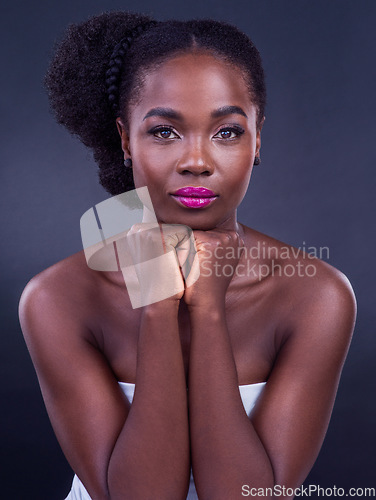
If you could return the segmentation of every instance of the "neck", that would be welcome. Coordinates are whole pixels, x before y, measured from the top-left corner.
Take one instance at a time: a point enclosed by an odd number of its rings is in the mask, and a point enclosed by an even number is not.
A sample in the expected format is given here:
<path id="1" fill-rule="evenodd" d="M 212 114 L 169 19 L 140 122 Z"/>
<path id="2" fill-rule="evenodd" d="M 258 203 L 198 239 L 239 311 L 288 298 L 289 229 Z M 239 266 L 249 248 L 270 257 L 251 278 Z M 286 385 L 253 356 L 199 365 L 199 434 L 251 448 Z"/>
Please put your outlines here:
<path id="1" fill-rule="evenodd" d="M 235 209 L 233 213 L 227 218 L 220 223 L 214 228 L 212 229 L 222 229 L 232 231 L 236 231 L 242 238 L 244 235 L 244 230 L 242 226 L 237 220 L 237 209 Z"/>

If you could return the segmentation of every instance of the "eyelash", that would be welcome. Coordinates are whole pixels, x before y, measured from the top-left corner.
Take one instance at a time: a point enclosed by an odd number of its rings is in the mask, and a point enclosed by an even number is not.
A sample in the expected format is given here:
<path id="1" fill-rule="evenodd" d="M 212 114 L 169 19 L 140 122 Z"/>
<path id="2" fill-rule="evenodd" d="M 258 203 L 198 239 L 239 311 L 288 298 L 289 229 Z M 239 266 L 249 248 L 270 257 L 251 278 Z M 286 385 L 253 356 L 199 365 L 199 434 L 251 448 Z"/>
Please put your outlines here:
<path id="1" fill-rule="evenodd" d="M 214 137 L 222 132 L 227 131 L 233 132 L 237 135 L 236 136 L 231 138 L 225 139 L 220 139 L 223 140 L 227 141 L 229 140 L 233 140 L 239 137 L 244 134 L 245 130 L 241 127 L 232 125 L 233 126 L 224 127 L 219 130 L 215 135 Z M 165 140 L 174 139 L 169 137 L 167 138 L 157 137 L 156 134 L 165 131 L 171 132 L 175 134 L 175 135 L 179 135 L 173 130 L 173 128 L 169 126 L 157 126 L 148 131 L 148 134 L 153 135 L 158 139 L 163 140 Z"/>

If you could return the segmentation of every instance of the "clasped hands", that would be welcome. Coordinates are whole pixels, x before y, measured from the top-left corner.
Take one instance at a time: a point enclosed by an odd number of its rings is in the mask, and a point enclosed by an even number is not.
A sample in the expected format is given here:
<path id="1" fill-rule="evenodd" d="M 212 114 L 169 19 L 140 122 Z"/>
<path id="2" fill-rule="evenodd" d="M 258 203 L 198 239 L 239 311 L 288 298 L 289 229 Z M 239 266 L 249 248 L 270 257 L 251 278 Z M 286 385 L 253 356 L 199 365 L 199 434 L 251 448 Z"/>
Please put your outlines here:
<path id="1" fill-rule="evenodd" d="M 169 298 L 180 299 L 184 293 L 185 288 L 190 286 L 199 279 L 200 272 L 195 243 L 192 231 L 188 226 L 176 224 L 140 223 L 132 226 L 125 237 L 117 241 L 117 247 L 120 268 L 122 272 L 133 308 L 145 306 Z"/>
<path id="2" fill-rule="evenodd" d="M 153 224 L 144 223 L 133 225 L 127 234 L 126 238 L 121 239 L 117 244 L 120 266 L 132 303 L 139 307 L 170 298 L 180 299 L 184 296 L 184 301 L 190 306 L 224 302 L 226 291 L 234 273 L 240 254 L 237 250 L 241 248 L 242 240 L 237 232 L 221 229 L 217 229 L 206 231 L 191 230 L 188 226 L 176 224 Z M 218 259 L 222 260 L 222 265 L 218 267 Z M 218 272 L 218 269 L 225 270 L 227 272 Z"/>
<path id="3" fill-rule="evenodd" d="M 187 226 L 179 224 L 162 224 L 157 221 L 147 188 L 143 187 L 111 198 L 99 204 L 93 209 L 88 210 L 81 218 L 81 233 L 87 264 L 92 269 L 100 271 L 121 271 L 123 275 L 131 303 L 134 309 L 170 298 L 181 299 L 183 295 L 187 305 L 201 305 L 211 301 L 223 302 L 227 288 L 233 276 L 239 257 L 237 250 L 241 247 L 242 240 L 236 231 L 221 228 L 205 231 L 193 230 Z M 137 195 L 139 211 L 127 208 L 127 201 L 131 195 Z M 217 273 L 218 260 L 221 260 L 222 270 L 226 269 L 226 273 Z M 136 217 L 143 222 L 134 223 Z M 101 226 L 96 223 L 98 218 Z"/>

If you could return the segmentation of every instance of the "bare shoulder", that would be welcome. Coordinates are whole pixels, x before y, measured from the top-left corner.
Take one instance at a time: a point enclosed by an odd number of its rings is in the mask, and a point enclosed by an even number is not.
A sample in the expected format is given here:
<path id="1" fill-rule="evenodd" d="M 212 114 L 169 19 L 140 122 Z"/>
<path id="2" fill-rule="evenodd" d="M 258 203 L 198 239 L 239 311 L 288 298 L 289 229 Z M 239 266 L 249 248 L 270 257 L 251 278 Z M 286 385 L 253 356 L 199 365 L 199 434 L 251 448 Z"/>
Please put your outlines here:
<path id="1" fill-rule="evenodd" d="M 22 294 L 20 303 L 22 305 L 33 297 L 37 295 L 39 299 L 48 295 L 56 297 L 71 294 L 80 293 L 85 285 L 89 285 L 89 281 L 93 279 L 93 275 L 87 265 L 83 251 L 82 251 L 58 262 L 37 274 L 27 284 Z"/>
<path id="2" fill-rule="evenodd" d="M 246 234 L 245 243 L 249 250 L 254 252 L 250 256 L 258 263 L 259 271 L 259 281 L 269 282 L 269 291 L 273 297 L 282 297 L 283 309 L 288 317 L 287 324 L 292 327 L 292 322 L 299 325 L 310 321 L 317 324 L 330 323 L 343 326 L 340 328 L 332 328 L 333 332 L 342 332 L 342 336 L 351 336 L 356 316 L 356 301 L 353 289 L 347 277 L 340 271 L 319 257 L 329 258 L 326 248 L 316 248 L 310 247 L 298 248 L 251 229 L 243 226 Z"/>
<path id="3" fill-rule="evenodd" d="M 332 345 L 333 349 L 340 346 L 348 346 L 351 339 L 355 324 L 357 306 L 354 291 L 346 275 L 331 265 L 317 258 L 312 258 L 310 264 L 315 271 L 314 276 L 299 278 L 289 284 L 292 288 L 291 292 L 295 305 L 292 316 L 295 325 L 295 329 L 299 334 L 308 336 L 313 335 L 319 339 L 325 338 Z"/>
<path id="4" fill-rule="evenodd" d="M 90 317 L 87 313 L 93 308 L 94 292 L 97 279 L 97 274 L 88 268 L 83 250 L 55 264 L 36 275 L 28 282 L 21 296 L 19 306 L 19 314 L 22 330 L 26 339 L 31 335 L 36 336 L 45 329 L 41 327 L 41 321 L 45 325 L 50 325 L 57 333 L 56 323 L 68 322 L 68 318 L 74 318 L 77 325 L 85 323 L 85 317 Z M 65 329 L 66 334 L 69 335 L 69 329 Z"/>

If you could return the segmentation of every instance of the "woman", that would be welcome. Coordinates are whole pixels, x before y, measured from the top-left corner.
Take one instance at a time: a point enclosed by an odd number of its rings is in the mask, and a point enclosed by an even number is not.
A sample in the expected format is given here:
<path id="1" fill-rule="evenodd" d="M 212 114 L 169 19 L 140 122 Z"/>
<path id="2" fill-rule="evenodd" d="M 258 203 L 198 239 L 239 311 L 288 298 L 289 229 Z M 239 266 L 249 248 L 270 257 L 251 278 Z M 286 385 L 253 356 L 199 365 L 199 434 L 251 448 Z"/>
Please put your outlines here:
<path id="1" fill-rule="evenodd" d="M 20 303 L 21 325 L 35 366 L 50 419 L 66 457 L 76 473 L 69 499 L 173 499 L 194 498 L 219 500 L 276 494 L 276 486 L 284 487 L 283 497 L 294 497 L 293 489 L 302 484 L 318 454 L 328 425 L 341 372 L 354 326 L 355 300 L 347 279 L 332 267 L 238 222 L 236 211 L 247 190 L 253 165 L 260 162 L 261 132 L 264 120 L 265 88 L 260 56 L 251 41 L 234 27 L 209 20 L 182 22 L 172 21 L 157 23 L 149 18 L 127 13 L 110 13 L 72 27 L 58 49 L 46 79 L 56 118 L 93 150 L 100 169 L 100 181 L 111 195 L 146 186 L 170 252 L 178 246 L 180 227 L 192 228 L 201 276 L 176 294 L 134 309 L 121 271 L 98 271 L 88 268 L 83 251 L 38 274 L 26 287 Z M 154 242 L 149 231 L 143 242 Z M 177 264 L 175 274 L 183 278 Z M 194 478 L 189 485 L 191 466 Z"/>

